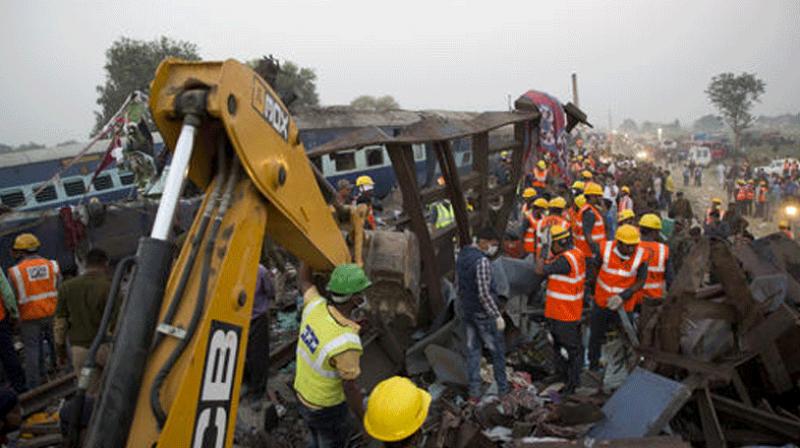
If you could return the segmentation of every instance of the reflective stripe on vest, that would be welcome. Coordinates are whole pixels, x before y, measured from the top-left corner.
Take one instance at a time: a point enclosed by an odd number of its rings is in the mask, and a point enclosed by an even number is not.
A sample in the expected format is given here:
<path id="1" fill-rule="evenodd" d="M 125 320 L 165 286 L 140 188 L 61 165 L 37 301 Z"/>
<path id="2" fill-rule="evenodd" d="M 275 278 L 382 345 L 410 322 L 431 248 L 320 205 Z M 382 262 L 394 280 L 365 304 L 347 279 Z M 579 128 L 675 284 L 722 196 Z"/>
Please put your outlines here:
<path id="1" fill-rule="evenodd" d="M 57 302 L 57 283 L 59 272 L 59 267 L 57 262 L 39 257 L 23 260 L 9 270 L 9 275 L 16 288 L 20 320 L 32 320 L 50 317 L 55 313 Z"/>
<path id="2" fill-rule="evenodd" d="M 633 201 L 631 197 L 629 196 L 625 196 L 620 198 L 618 212 L 621 212 L 625 210 L 633 210 Z"/>
<path id="3" fill-rule="evenodd" d="M 605 225 L 602 217 L 592 205 L 587 203 L 579 211 L 574 224 L 575 231 L 574 233 L 575 243 L 576 247 L 582 251 L 587 257 L 592 256 L 591 248 L 585 237 L 585 229 L 583 229 L 583 216 L 588 210 L 595 215 L 595 220 L 593 228 L 591 231 L 591 239 L 601 245 L 605 239 Z"/>
<path id="4" fill-rule="evenodd" d="M 528 218 L 529 225 L 525 233 L 524 238 L 524 242 L 523 247 L 526 252 L 530 253 L 534 253 L 536 248 L 536 231 L 538 224 L 537 220 L 534 217 L 532 212 L 526 215 L 527 220 Z"/>
<path id="5" fill-rule="evenodd" d="M 649 262 L 647 279 L 642 291 L 637 293 L 637 302 L 641 302 L 645 296 L 653 298 L 663 298 L 666 292 L 666 284 L 665 279 L 666 265 L 669 255 L 669 249 L 667 245 L 654 241 L 649 241 L 640 243 L 651 251 L 653 257 Z"/>
<path id="6" fill-rule="evenodd" d="M 706 214 L 706 218 L 705 223 L 707 224 L 711 224 L 711 213 L 716 209 L 712 208 L 708 208 Z M 720 216 L 720 220 L 724 219 L 725 212 L 724 210 L 718 209 L 716 210 L 718 211 Z"/>
<path id="7" fill-rule="evenodd" d="M 337 405 L 345 401 L 341 378 L 331 363 L 332 358 L 348 350 L 362 351 L 361 341 L 358 335 L 352 328 L 340 325 L 330 314 L 324 298 L 319 298 L 307 304 L 303 311 L 296 352 L 296 369 L 294 387 L 298 394 L 307 402 L 315 406 L 328 407 Z"/>
<path id="8" fill-rule="evenodd" d="M 447 203 L 446 206 L 444 202 L 440 201 L 435 204 L 437 214 L 437 218 L 435 224 L 435 228 L 439 229 L 447 227 L 451 225 L 454 221 L 454 212 L 451 204 Z"/>
<path id="9" fill-rule="evenodd" d="M 585 259 L 581 251 L 577 249 L 571 249 L 563 253 L 569 264 L 570 268 L 569 274 L 565 275 L 558 274 L 549 276 L 547 281 L 546 298 L 544 313 L 546 318 L 562 321 L 571 322 L 580 320 L 583 306 L 585 278 Z"/>
<path id="10" fill-rule="evenodd" d="M 637 272 L 642 263 L 650 261 L 645 250 L 641 245 L 637 246 L 636 250 L 633 256 L 627 259 L 622 258 L 616 249 L 616 241 L 613 241 L 604 243 L 603 249 L 602 266 L 598 276 L 595 294 L 595 301 L 600 307 L 605 308 L 610 297 L 621 293 L 633 285 L 636 281 Z M 635 304 L 635 300 L 628 300 L 625 309 L 630 312 Z"/>

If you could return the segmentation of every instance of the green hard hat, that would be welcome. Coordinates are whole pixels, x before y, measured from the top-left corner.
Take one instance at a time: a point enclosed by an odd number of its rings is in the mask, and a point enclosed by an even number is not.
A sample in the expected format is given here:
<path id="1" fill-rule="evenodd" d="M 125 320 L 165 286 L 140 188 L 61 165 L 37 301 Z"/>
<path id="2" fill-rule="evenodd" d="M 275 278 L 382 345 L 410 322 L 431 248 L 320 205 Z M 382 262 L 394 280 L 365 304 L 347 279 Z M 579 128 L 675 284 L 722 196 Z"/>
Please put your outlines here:
<path id="1" fill-rule="evenodd" d="M 350 295 L 362 291 L 372 284 L 361 267 L 356 264 L 343 264 L 336 267 L 332 273 L 326 288 L 331 292 L 338 295 Z"/>

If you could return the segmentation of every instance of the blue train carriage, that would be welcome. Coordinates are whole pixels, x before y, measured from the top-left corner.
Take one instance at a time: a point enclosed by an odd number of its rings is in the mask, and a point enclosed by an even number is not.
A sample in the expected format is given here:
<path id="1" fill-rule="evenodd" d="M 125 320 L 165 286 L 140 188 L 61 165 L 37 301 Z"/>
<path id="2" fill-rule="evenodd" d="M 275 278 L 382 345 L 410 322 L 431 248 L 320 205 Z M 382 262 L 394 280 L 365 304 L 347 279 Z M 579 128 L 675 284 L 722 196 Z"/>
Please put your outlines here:
<path id="1" fill-rule="evenodd" d="M 430 112 L 419 112 L 398 110 L 384 111 L 366 111 L 334 106 L 334 107 L 304 109 L 295 114 L 302 141 L 307 151 L 361 128 L 373 126 L 378 127 L 389 135 L 396 135 L 405 127 L 420 121 L 424 115 L 437 115 L 446 118 L 467 119 L 472 118 L 472 113 L 442 111 Z M 340 151 L 336 153 L 312 158 L 312 161 L 334 187 L 340 179 L 346 179 L 353 183 L 359 175 L 369 175 L 376 183 L 376 194 L 380 197 L 384 197 L 392 191 L 396 184 L 396 180 L 389 156 L 384 145 L 375 145 L 357 149 Z M 417 144 L 413 148 L 418 183 L 423 186 L 430 185 L 440 175 L 435 156 L 430 145 Z M 471 171 L 472 157 L 469 139 L 462 139 L 455 142 L 454 153 L 459 171 L 462 175 Z"/>
<path id="2" fill-rule="evenodd" d="M 119 168 L 113 163 L 92 180 L 93 175 L 103 158 L 110 140 L 100 140 L 72 166 L 62 172 L 63 168 L 86 146 L 85 142 L 45 148 L 4 153 L 0 159 L 0 204 L 15 211 L 27 211 L 53 208 L 85 202 L 95 196 L 102 202 L 110 202 L 135 197 L 135 178 L 132 172 Z M 163 149 L 163 142 L 158 134 L 154 132 L 155 153 L 157 154 Z M 41 189 L 54 175 L 61 172 L 60 178 Z"/>

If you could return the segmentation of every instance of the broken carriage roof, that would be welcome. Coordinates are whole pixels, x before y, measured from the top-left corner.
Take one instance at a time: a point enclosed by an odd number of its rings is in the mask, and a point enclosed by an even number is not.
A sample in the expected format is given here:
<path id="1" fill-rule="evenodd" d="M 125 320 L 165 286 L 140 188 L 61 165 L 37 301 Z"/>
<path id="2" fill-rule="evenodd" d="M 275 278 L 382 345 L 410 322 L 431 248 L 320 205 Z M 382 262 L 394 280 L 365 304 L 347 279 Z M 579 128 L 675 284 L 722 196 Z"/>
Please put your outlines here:
<path id="1" fill-rule="evenodd" d="M 371 145 L 392 144 L 409 144 L 456 139 L 479 133 L 491 131 L 508 125 L 531 120 L 537 120 L 540 116 L 539 111 L 512 111 L 508 112 L 458 113 L 463 115 L 455 117 L 446 115 L 439 112 L 414 112 L 417 116 L 417 120 L 407 124 L 396 137 L 390 135 L 377 126 L 385 126 L 390 124 L 370 124 L 315 148 L 308 153 L 309 157 L 315 157 L 347 149 L 353 149 Z"/>
<path id="2" fill-rule="evenodd" d="M 76 156 L 88 145 L 89 141 L 83 141 L 47 147 L 17 151 L 4 152 L 0 158 L 0 168 L 12 167 L 54 160 L 70 159 Z M 105 153 L 110 143 L 110 139 L 103 139 L 98 141 L 84 154 L 85 156 Z M 152 134 L 155 145 L 163 142 L 159 133 L 153 132 Z"/>

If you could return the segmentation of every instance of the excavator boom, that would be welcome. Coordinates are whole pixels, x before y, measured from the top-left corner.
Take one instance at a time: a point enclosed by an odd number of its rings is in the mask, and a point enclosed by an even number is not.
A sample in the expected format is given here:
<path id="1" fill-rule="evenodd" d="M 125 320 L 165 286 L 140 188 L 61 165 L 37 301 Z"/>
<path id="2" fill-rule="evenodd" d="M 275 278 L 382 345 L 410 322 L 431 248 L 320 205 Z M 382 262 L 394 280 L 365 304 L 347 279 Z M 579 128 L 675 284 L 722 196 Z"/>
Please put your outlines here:
<path id="1" fill-rule="evenodd" d="M 125 302 L 101 394 L 86 436 L 85 446 L 100 447 L 189 447 L 231 447 L 258 265 L 266 235 L 315 269 L 326 270 L 351 259 L 350 252 L 317 184 L 293 119 L 270 86 L 248 67 L 233 60 L 222 62 L 189 62 L 167 59 L 159 67 L 151 87 L 151 112 L 167 147 L 173 148 L 173 159 L 151 237 L 141 239 L 132 287 Z M 173 245 L 169 240 L 173 218 L 186 176 L 206 194 L 177 259 L 173 258 Z"/>

